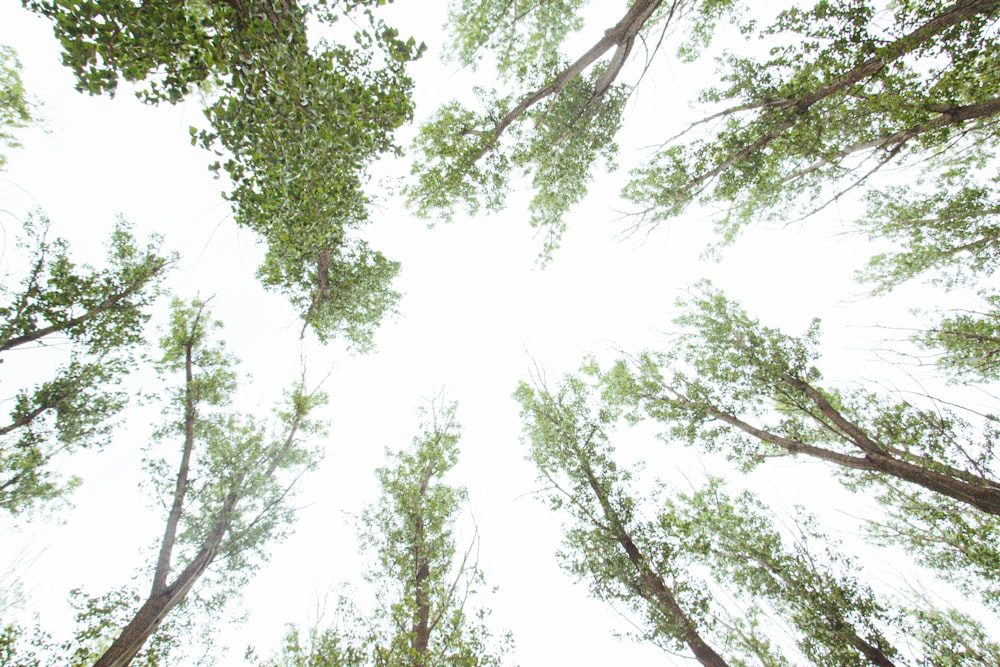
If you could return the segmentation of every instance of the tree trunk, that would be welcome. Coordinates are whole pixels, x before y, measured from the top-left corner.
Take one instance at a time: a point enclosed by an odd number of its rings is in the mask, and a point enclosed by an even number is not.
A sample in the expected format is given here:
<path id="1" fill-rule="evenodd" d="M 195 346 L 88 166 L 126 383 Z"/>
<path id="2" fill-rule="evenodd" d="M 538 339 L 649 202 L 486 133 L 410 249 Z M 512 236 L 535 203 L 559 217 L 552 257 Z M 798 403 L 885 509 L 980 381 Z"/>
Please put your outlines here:
<path id="1" fill-rule="evenodd" d="M 430 605 L 427 581 L 430 575 L 429 565 L 425 551 L 426 539 L 423 517 L 423 507 L 428 485 L 433 474 L 433 467 L 429 465 L 425 472 L 418 491 L 418 503 L 415 520 L 414 540 L 411 548 L 414 555 L 414 614 L 411 635 L 411 648 L 413 652 L 413 667 L 424 667 L 430 636 Z"/>
<path id="2" fill-rule="evenodd" d="M 231 512 L 235 508 L 237 497 L 231 493 L 226 499 L 212 532 L 203 543 L 197 554 L 171 584 L 154 594 L 150 595 L 123 630 L 119 636 L 98 660 L 93 667 L 127 667 L 132 661 L 148 639 L 159 627 L 171 610 L 182 601 L 192 586 L 214 560 L 218 548 L 229 527 Z"/>

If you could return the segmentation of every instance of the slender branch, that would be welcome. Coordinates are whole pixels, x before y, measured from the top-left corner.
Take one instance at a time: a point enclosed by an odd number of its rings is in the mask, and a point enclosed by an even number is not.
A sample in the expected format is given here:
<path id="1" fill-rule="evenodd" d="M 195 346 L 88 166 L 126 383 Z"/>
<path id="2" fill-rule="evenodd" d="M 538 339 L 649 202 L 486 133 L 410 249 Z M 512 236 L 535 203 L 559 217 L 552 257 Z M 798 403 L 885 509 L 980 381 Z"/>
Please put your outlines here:
<path id="1" fill-rule="evenodd" d="M 453 580 L 449 587 L 437 613 L 429 624 L 429 631 L 433 631 L 437 626 L 446 611 L 451 608 L 457 587 L 463 576 L 467 568 L 469 559 L 472 552 L 478 543 L 479 538 L 478 527 L 476 527 L 473 537 L 463 556 L 462 561 Z"/>
<path id="2" fill-rule="evenodd" d="M 34 409 L 14 420 L 6 426 L 0 428 L 0 436 L 4 436 L 17 429 L 27 425 L 32 422 L 45 411 L 55 407 L 66 396 L 61 394 L 56 396 L 54 400 L 45 400 L 41 402 Z"/>
<path id="3" fill-rule="evenodd" d="M 172 505 L 165 527 L 152 583 L 151 596 L 165 589 L 171 565 L 172 553 L 188 487 L 188 479 L 191 457 L 194 446 L 194 430 L 197 417 L 197 398 L 194 388 L 194 348 L 197 342 L 196 337 L 201 317 L 204 311 L 203 302 L 190 325 L 188 340 L 184 341 L 185 365 L 185 389 L 184 396 L 185 412 L 184 431 L 185 435 L 181 460 L 176 480 Z"/>

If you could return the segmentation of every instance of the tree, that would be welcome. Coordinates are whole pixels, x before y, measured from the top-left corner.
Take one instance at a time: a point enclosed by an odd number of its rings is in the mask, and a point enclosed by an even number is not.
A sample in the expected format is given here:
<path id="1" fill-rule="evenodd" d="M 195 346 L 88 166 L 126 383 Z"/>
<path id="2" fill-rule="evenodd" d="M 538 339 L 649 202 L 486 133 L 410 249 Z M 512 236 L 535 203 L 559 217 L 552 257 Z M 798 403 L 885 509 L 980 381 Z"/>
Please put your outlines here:
<path id="1" fill-rule="evenodd" d="M 643 529 L 636 525 L 635 503 L 628 495 L 626 487 L 630 474 L 616 466 L 602 425 L 613 416 L 602 410 L 595 415 L 588 409 L 586 392 L 582 383 L 569 379 L 554 395 L 522 383 L 514 395 L 521 404 L 526 433 L 531 445 L 530 456 L 550 490 L 550 502 L 556 510 L 565 505 L 580 525 L 569 533 L 567 540 L 569 547 L 579 553 L 584 564 L 570 566 L 578 576 L 587 570 L 594 574 L 592 590 L 599 599 L 623 602 L 646 618 L 646 633 L 650 638 L 691 654 L 704 667 L 726 667 L 731 664 L 723 656 L 724 652 L 705 632 L 710 620 L 705 617 L 706 600 L 703 583 L 690 576 L 672 554 L 644 541 Z"/>
<path id="2" fill-rule="evenodd" d="M 95 597 L 73 590 L 71 603 L 76 610 L 77 630 L 73 639 L 57 644 L 42 630 L 9 625 L 0 632 L 0 653 L 11 665 L 62 664 L 72 667 L 96 666 L 161 665 L 192 639 L 192 633 L 212 628 L 199 614 L 218 612 L 267 557 L 267 547 L 286 533 L 294 511 L 290 504 L 295 481 L 315 464 L 317 453 L 301 441 L 322 432 L 324 426 L 309 416 L 326 398 L 321 392 L 306 392 L 303 378 L 285 394 L 283 404 L 276 408 L 271 426 L 256 416 L 236 413 L 229 408 L 236 386 L 236 361 L 212 335 L 221 325 L 212 319 L 203 301 L 186 303 L 174 300 L 168 332 L 160 341 L 162 355 L 156 365 L 165 387 L 159 396 L 165 421 L 153 433 L 160 447 L 151 449 L 147 462 L 155 495 L 163 501 L 164 528 L 153 558 L 142 578 L 148 577 L 149 592 L 143 595 L 131 584 Z"/>
<path id="3" fill-rule="evenodd" d="M 938 611 L 925 601 L 916 607 L 899 604 L 893 597 L 878 593 L 860 579 L 863 570 L 816 528 L 815 520 L 799 508 L 791 535 L 776 528 L 773 511 L 747 492 L 729 497 L 720 478 L 710 478 L 702 488 L 690 494 L 679 493 L 661 481 L 653 493 L 640 491 L 633 472 L 617 463 L 610 437 L 621 414 L 620 407 L 602 396 L 602 386 L 569 375 L 553 391 L 537 380 L 533 386 L 523 382 L 514 395 L 521 404 L 526 439 L 550 504 L 573 518 L 566 535 L 563 565 L 571 573 L 590 582 L 592 595 L 615 606 L 620 605 L 642 618 L 639 635 L 673 653 L 691 654 L 701 665 L 766 665 L 812 664 L 827 667 L 918 664 L 991 665 L 1000 655 L 1000 645 L 990 639 L 981 625 L 955 611 Z"/>
<path id="4" fill-rule="evenodd" d="M 480 199 L 490 208 L 501 207 L 512 170 L 530 173 L 536 194 L 531 221 L 547 233 L 545 253 L 557 243 L 567 209 L 582 197 L 598 156 L 610 160 L 617 153 L 612 141 L 623 120 L 623 104 L 639 84 L 622 83 L 624 72 L 635 71 L 639 81 L 659 56 L 669 32 L 679 25 L 688 38 L 677 48 L 681 60 L 696 60 L 725 21 L 748 40 L 747 48 L 726 50 L 719 63 L 719 85 L 702 91 L 699 99 L 707 108 L 705 117 L 674 138 L 651 136 L 647 144 L 663 144 L 631 175 L 623 195 L 636 205 L 640 225 L 674 218 L 695 204 L 723 211 L 714 216 L 726 240 L 752 220 L 788 218 L 790 211 L 817 210 L 846 192 L 865 186 L 874 173 L 891 164 L 913 164 L 929 158 L 928 181 L 940 173 L 977 171 L 989 175 L 987 161 L 996 154 L 996 118 L 1000 111 L 997 35 L 992 28 L 1000 6 L 995 0 L 920 1 L 894 4 L 882 11 L 877 3 L 851 0 L 822 0 L 809 7 L 789 7 L 764 29 L 742 15 L 747 4 L 728 0 L 646 0 L 629 4 L 621 19 L 578 58 L 560 52 L 561 44 L 584 24 L 577 16 L 587 3 L 534 3 L 517 0 L 470 0 L 457 4 L 451 18 L 456 60 L 473 67 L 489 53 L 495 58 L 502 87 L 482 92 L 481 110 L 448 102 L 420 132 L 410 196 L 419 213 L 449 215 L 459 203 L 476 210 Z M 934 200 L 908 189 L 915 208 Z M 626 62 L 644 51 L 646 60 L 630 70 Z M 749 43 L 755 37 L 768 40 L 766 53 Z M 876 226 L 890 223 L 875 212 Z"/>
<path id="5" fill-rule="evenodd" d="M 484 580 L 474 561 L 470 560 L 475 542 L 458 562 L 453 527 L 466 496 L 465 490 L 445 483 L 443 479 L 458 461 L 459 426 L 455 418 L 456 404 L 431 405 L 422 433 L 414 439 L 412 448 L 389 455 L 394 464 L 376 471 L 382 490 L 380 500 L 362 514 L 363 545 L 377 557 L 366 578 L 376 589 L 377 600 L 374 613 L 366 617 L 347 601 L 342 601 L 338 610 L 342 624 L 304 637 L 298 629 L 290 629 L 282 654 L 267 666 L 302 667 L 373 665 L 379 667 L 487 667 L 500 665 L 503 651 L 493 649 L 490 634 L 484 625 L 485 609 L 471 616 L 465 607 L 469 597 Z"/>
<path id="6" fill-rule="evenodd" d="M 590 367 L 604 387 L 608 400 L 626 410 L 633 420 L 651 419 L 664 425 L 668 436 L 708 452 L 720 451 L 746 471 L 779 456 L 805 456 L 834 465 L 838 475 L 848 488 L 870 490 L 889 513 L 884 523 L 874 524 L 872 530 L 883 539 L 906 545 L 918 559 L 994 607 L 1000 599 L 995 566 L 1000 555 L 995 546 L 1000 529 L 1000 489 L 993 446 L 997 429 L 996 417 L 988 416 L 978 425 L 941 406 L 924 408 L 861 388 L 850 392 L 824 387 L 817 362 L 818 321 L 799 339 L 762 325 L 721 294 L 706 284 L 680 305 L 687 311 L 674 321 L 684 329 L 667 353 L 644 352 L 631 361 L 621 360 L 606 372 Z"/>
<path id="7" fill-rule="evenodd" d="M 471 0 L 455 5 L 451 18 L 453 48 L 448 54 L 463 65 L 475 68 L 487 50 L 495 52 L 499 79 L 513 91 L 477 90 L 484 110 L 476 111 L 454 101 L 445 104 L 421 129 L 414 145 L 418 156 L 413 165 L 414 182 L 407 190 L 409 201 L 419 215 L 438 214 L 449 220 L 458 204 L 475 213 L 483 202 L 489 211 L 503 208 L 513 170 L 531 173 L 536 194 L 532 202 L 531 224 L 545 231 L 544 256 L 556 248 L 564 227 L 563 214 L 585 194 L 593 163 L 602 158 L 611 166 L 617 150 L 614 139 L 620 125 L 628 88 L 615 82 L 636 39 L 654 26 L 671 21 L 674 11 L 687 4 L 682 0 L 670 4 L 657 0 L 642 0 L 629 7 L 622 19 L 581 57 L 568 63 L 559 52 L 561 42 L 584 24 L 578 14 L 586 2 L 538 3 L 515 0 Z"/>
<path id="8" fill-rule="evenodd" d="M 20 389 L 12 398 L 13 407 L 6 424 L 0 427 L 0 507 L 14 515 L 37 506 L 71 488 L 76 482 L 63 483 L 50 471 L 49 462 L 59 453 L 85 447 L 98 448 L 108 439 L 111 418 L 125 406 L 125 395 L 115 388 L 131 366 L 132 349 L 143 340 L 143 328 L 148 318 L 148 308 L 159 292 L 159 281 L 174 259 L 161 253 L 158 237 L 144 248 L 137 244 L 127 224 L 121 221 L 111 235 L 106 268 L 100 270 L 73 264 L 65 240 L 48 238 L 48 220 L 42 217 L 27 219 L 19 246 L 27 257 L 27 271 L 18 288 L 0 287 L 0 352 L 6 356 L 32 349 L 32 355 L 44 356 L 43 347 L 69 343 L 68 360 L 50 378 L 34 377 L 34 387 Z"/>
<path id="9" fill-rule="evenodd" d="M 986 310 L 960 312 L 954 315 L 942 317 L 935 326 L 914 336 L 917 343 L 926 349 L 939 352 L 938 365 L 956 381 L 989 382 L 1000 379 L 1000 358 L 996 358 L 1000 350 L 1000 295 L 983 292 L 983 302 Z"/>
<path id="10" fill-rule="evenodd" d="M 101 649 L 92 656 L 95 666 L 106 667 L 131 665 L 175 607 L 182 604 L 202 578 L 215 579 L 223 594 L 211 597 L 210 603 L 216 605 L 240 585 L 266 555 L 266 546 L 284 533 L 292 512 L 289 502 L 293 482 L 315 463 L 315 453 L 301 444 L 301 438 L 321 432 L 322 425 L 309 419 L 310 412 L 325 400 L 322 394 L 306 392 L 301 381 L 285 395 L 285 403 L 275 411 L 276 426 L 273 433 L 256 417 L 230 412 L 227 408 L 236 387 L 235 361 L 210 335 L 219 324 L 211 320 L 203 302 L 182 303 L 174 301 L 169 332 L 161 341 L 162 356 L 157 368 L 164 377 L 180 377 L 180 383 L 163 396 L 167 418 L 156 434 L 161 441 L 181 444 L 176 456 L 152 459 L 153 483 L 168 505 L 163 533 L 152 568 L 150 591 L 143 599 L 126 599 L 126 603 L 102 600 L 91 613 L 99 622 L 106 611 L 125 608 L 125 624 L 100 626 Z M 169 472 L 171 459 L 176 472 Z"/>
<path id="11" fill-rule="evenodd" d="M 64 50 L 64 62 L 73 69 L 80 89 L 92 94 L 114 93 L 120 79 L 147 84 L 138 94 L 148 102 L 179 102 L 197 86 L 208 87 L 212 101 L 205 111 L 211 128 L 192 132 L 192 140 L 220 157 L 212 169 L 225 171 L 233 185 L 227 196 L 233 202 L 236 221 L 260 234 L 268 248 L 258 274 L 266 287 L 285 293 L 321 339 L 340 334 L 362 350 L 370 346 L 373 329 L 399 297 L 389 286 L 399 267 L 355 235 L 367 221 L 366 169 L 379 155 L 393 151 L 392 132 L 411 117 L 410 82 L 404 68 L 423 48 L 375 18 L 371 8 L 385 3 L 375 0 L 345 3 L 256 0 L 132 3 L 104 0 L 82 4 L 65 0 L 24 0 L 25 6 L 52 19 Z M 322 42 L 311 48 L 306 27 L 311 18 L 330 25 L 342 14 L 359 26 L 353 45 Z"/>

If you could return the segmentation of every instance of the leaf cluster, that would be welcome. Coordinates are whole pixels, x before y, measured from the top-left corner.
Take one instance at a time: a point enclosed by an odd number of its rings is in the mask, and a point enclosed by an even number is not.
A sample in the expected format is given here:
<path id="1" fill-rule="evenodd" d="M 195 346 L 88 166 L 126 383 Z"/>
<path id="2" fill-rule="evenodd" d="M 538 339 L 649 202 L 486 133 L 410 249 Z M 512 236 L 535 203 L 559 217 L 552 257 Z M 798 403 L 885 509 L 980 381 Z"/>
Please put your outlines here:
<path id="1" fill-rule="evenodd" d="M 0 144 L 4 145 L 9 148 L 14 148 L 20 145 L 15 136 L 10 130 L 26 127 L 37 118 L 23 86 L 20 74 L 21 65 L 13 49 L 5 45 L 0 45 Z M 0 170 L 6 164 L 6 156 L 0 152 Z"/>

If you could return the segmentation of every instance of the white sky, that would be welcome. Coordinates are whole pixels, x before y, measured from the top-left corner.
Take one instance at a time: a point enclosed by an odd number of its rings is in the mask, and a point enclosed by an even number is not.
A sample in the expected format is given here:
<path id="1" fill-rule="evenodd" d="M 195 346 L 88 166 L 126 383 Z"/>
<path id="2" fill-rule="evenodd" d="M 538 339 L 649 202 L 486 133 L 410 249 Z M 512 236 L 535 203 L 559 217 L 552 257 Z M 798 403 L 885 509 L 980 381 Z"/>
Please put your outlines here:
<path id="1" fill-rule="evenodd" d="M 512 630 L 517 664 L 665 664 L 660 650 L 613 639 L 611 631 L 629 629 L 614 612 L 587 598 L 585 585 L 576 585 L 556 567 L 560 519 L 528 495 L 537 486 L 519 439 L 520 423 L 511 393 L 536 359 L 553 379 L 576 368 L 586 353 L 613 359 L 616 348 L 632 351 L 660 344 L 670 325 L 672 302 L 686 286 L 705 276 L 767 323 L 800 333 L 815 314 L 825 317 L 832 380 L 853 382 L 889 372 L 871 365 L 878 342 L 890 335 L 869 325 L 913 322 L 907 312 L 925 292 L 906 288 L 891 298 L 867 299 L 851 277 L 873 250 L 859 238 L 843 234 L 851 213 L 832 207 L 810 222 L 779 230 L 753 229 L 716 264 L 697 259 L 712 235 L 706 220 L 682 220 L 644 237 L 621 240 L 617 195 L 623 172 L 596 177 L 591 197 L 572 212 L 562 248 L 544 270 L 534 261 L 540 245 L 526 223 L 525 196 L 514 196 L 506 213 L 427 228 L 392 197 L 381 198 L 368 235 L 374 246 L 402 262 L 400 315 L 381 326 L 375 354 L 351 358 L 337 345 L 307 347 L 311 374 L 316 380 L 328 372 L 330 434 L 322 467 L 302 483 L 296 534 L 273 550 L 274 558 L 245 591 L 246 624 L 223 629 L 232 651 L 221 664 L 238 664 L 248 642 L 263 656 L 275 648 L 286 623 L 314 621 L 318 599 L 342 581 L 361 585 L 354 526 L 344 513 L 356 514 L 377 495 L 373 469 L 382 463 L 383 447 L 404 448 L 416 432 L 415 406 L 442 388 L 460 404 L 463 457 L 453 479 L 469 488 L 471 510 L 481 535 L 480 563 L 497 593 L 487 598 L 495 631 Z M 196 98 L 175 107 L 145 107 L 124 89 L 114 100 L 77 95 L 47 23 L 9 2 L 0 7 L 0 41 L 18 49 L 27 90 L 40 102 L 45 129 L 23 132 L 24 149 L 8 151 L 9 167 L 0 177 L 0 247 L 6 260 L 24 214 L 39 206 L 79 259 L 100 263 L 108 232 L 119 212 L 143 233 L 159 232 L 182 259 L 167 281 L 178 297 L 213 296 L 212 313 L 225 323 L 226 342 L 255 380 L 242 395 L 245 409 L 270 405 L 297 374 L 299 321 L 281 297 L 262 292 L 252 275 L 262 255 L 251 232 L 237 228 L 208 169 L 209 155 L 189 145 L 188 126 L 202 122 Z M 129 581 L 161 530 L 161 519 L 144 511 L 139 462 L 150 415 L 132 411 L 111 447 L 100 453 L 80 453 L 64 462 L 65 471 L 86 477 L 72 508 L 49 520 L 0 524 L 0 570 L 24 547 L 33 559 L 23 570 L 29 610 L 57 634 L 69 629 L 68 590 L 79 585 L 94 595 Z M 664 56 L 630 106 L 621 162 L 624 168 L 643 156 L 639 149 L 667 137 L 666 121 L 679 122 L 704 71 L 683 67 Z M 445 91 L 465 90 L 476 79 L 438 62 L 436 47 L 444 17 L 444 3 L 420 2 L 393 8 L 410 18 L 396 23 L 432 47 L 415 69 L 419 118 L 431 113 Z M 816 498 L 816 489 L 833 487 L 791 463 L 773 467 L 761 484 L 785 507 Z M 700 465 L 650 440 L 631 437 L 629 450 L 665 476 Z M 847 540 L 857 533 L 854 520 L 837 513 Z M 876 577 L 891 578 L 893 568 L 875 560 Z M 383 166 L 385 173 L 406 173 L 403 164 Z"/>

